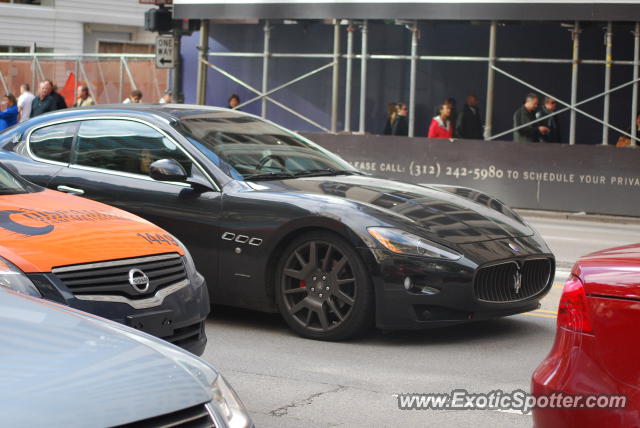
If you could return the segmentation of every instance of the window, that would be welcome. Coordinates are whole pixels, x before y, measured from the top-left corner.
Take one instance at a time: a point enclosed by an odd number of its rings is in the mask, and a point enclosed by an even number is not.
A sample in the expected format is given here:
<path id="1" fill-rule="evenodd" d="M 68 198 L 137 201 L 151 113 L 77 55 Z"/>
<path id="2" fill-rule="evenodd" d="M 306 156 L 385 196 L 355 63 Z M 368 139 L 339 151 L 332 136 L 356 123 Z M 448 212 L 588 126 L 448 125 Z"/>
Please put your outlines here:
<path id="1" fill-rule="evenodd" d="M 44 6 L 53 7 L 54 5 L 54 0 L 0 0 L 0 3 L 7 3 L 18 4 L 33 5 Z"/>
<path id="2" fill-rule="evenodd" d="M 184 116 L 174 125 L 180 133 L 190 140 L 194 146 L 231 176 L 235 178 L 241 177 L 250 178 L 258 174 L 279 173 L 297 173 L 316 170 L 330 170 L 353 172 L 357 171 L 345 161 L 325 149 L 298 136 L 259 119 L 245 116 L 232 116 L 226 113 L 204 113 Z"/>
<path id="3" fill-rule="evenodd" d="M 66 123 L 49 126 L 38 129 L 31 134 L 29 141 L 30 150 L 36 156 L 42 159 L 66 163 L 69 163 L 71 147 L 77 123 Z"/>
<path id="4" fill-rule="evenodd" d="M 6 195 L 13 194 L 26 193 L 30 191 L 36 191 L 36 189 L 31 186 L 27 183 L 15 177 L 7 171 L 4 167 L 0 167 L 0 195 Z"/>
<path id="5" fill-rule="evenodd" d="M 191 175 L 191 161 L 175 143 L 151 127 L 141 123 L 127 120 L 103 119 L 99 120 L 88 120 L 81 123 L 78 133 L 77 165 L 92 167 L 148 176 L 149 170 L 149 165 L 156 160 L 165 159 L 172 159 L 180 163 L 186 171 L 187 175 Z"/>

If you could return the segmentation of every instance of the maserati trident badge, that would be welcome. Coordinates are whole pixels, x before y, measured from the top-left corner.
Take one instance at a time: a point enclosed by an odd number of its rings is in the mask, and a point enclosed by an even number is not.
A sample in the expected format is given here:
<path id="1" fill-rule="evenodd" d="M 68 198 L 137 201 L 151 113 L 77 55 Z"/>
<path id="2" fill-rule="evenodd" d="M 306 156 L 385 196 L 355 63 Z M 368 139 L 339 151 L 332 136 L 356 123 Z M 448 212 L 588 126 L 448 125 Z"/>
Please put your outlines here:
<path id="1" fill-rule="evenodd" d="M 513 287 L 515 294 L 518 294 L 521 288 L 522 284 L 522 276 L 521 271 L 519 265 L 516 271 L 513 276 Z"/>
<path id="2" fill-rule="evenodd" d="M 510 249 L 517 253 L 519 253 L 523 250 L 521 248 L 514 244 L 510 242 L 506 245 L 508 245 Z"/>

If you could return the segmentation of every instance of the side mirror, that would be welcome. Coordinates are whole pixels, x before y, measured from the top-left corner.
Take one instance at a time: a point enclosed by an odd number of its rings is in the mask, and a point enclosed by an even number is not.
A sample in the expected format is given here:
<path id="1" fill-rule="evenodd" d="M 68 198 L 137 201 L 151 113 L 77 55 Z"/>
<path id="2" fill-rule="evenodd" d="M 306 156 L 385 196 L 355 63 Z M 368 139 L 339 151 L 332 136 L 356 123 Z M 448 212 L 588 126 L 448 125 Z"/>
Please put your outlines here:
<path id="1" fill-rule="evenodd" d="M 161 181 L 178 182 L 184 182 L 188 179 L 187 174 L 183 167 L 176 161 L 172 159 L 162 159 L 154 162 L 149 165 L 149 176 L 155 180 Z"/>

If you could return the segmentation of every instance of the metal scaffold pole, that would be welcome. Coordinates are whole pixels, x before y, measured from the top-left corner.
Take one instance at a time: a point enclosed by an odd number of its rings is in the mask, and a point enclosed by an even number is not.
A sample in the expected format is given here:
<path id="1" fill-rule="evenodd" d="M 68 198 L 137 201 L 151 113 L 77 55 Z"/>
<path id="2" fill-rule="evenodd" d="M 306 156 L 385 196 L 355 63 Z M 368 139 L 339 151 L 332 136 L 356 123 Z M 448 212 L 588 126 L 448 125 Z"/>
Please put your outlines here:
<path id="1" fill-rule="evenodd" d="M 351 131 L 351 106 L 352 84 L 352 74 L 353 52 L 353 41 L 354 31 L 353 22 L 349 20 L 347 31 L 347 42 L 346 65 L 345 92 L 344 122 L 344 131 L 349 132 Z"/>
<path id="2" fill-rule="evenodd" d="M 634 34 L 634 50 L 633 73 L 633 78 L 635 82 L 632 88 L 632 102 L 631 125 L 631 136 L 637 136 L 637 124 L 636 120 L 638 113 L 638 85 L 637 81 L 639 76 L 640 60 L 640 22 L 636 22 Z M 631 138 L 631 146 L 637 146 L 637 141 Z"/>
<path id="3" fill-rule="evenodd" d="M 122 101 L 124 97 L 124 57 L 120 57 L 119 66 L 119 95 L 118 102 L 122 102 Z"/>
<path id="4" fill-rule="evenodd" d="M 573 108 L 577 102 L 578 76 L 579 54 L 580 24 L 577 20 L 572 31 L 573 45 L 572 65 L 571 94 L 570 104 Z M 569 144 L 574 146 L 576 138 L 576 111 L 572 109 L 570 115 L 570 129 Z"/>
<path id="5" fill-rule="evenodd" d="M 416 84 L 417 65 L 418 55 L 418 38 L 419 35 L 416 21 L 410 26 L 411 36 L 411 55 L 410 78 L 409 110 L 408 137 L 414 137 L 415 121 L 415 106 Z"/>
<path id="6" fill-rule="evenodd" d="M 196 91 L 197 95 L 196 103 L 200 105 L 206 105 L 206 96 L 207 78 L 208 68 L 206 63 L 209 46 L 208 42 L 209 38 L 209 20 L 202 19 L 200 27 L 199 52 L 199 59 L 197 81 L 197 87 Z"/>
<path id="7" fill-rule="evenodd" d="M 611 88 L 612 49 L 613 36 L 612 27 L 612 22 L 608 22 L 605 35 L 606 54 L 605 61 L 606 61 L 605 68 L 605 77 L 604 88 L 606 92 Z M 603 122 L 609 123 L 610 99 L 610 95 L 606 94 L 604 98 Z M 607 126 L 603 126 L 602 133 L 602 145 L 608 145 L 609 133 L 609 129 Z"/>
<path id="8" fill-rule="evenodd" d="M 489 50 L 488 61 L 487 82 L 486 105 L 486 113 L 484 135 L 485 140 L 490 140 L 492 133 L 493 114 L 494 94 L 494 88 L 495 74 L 494 67 L 496 60 L 496 49 L 497 25 L 495 21 L 492 21 L 490 27 Z"/>
<path id="9" fill-rule="evenodd" d="M 361 56 L 361 75 L 360 79 L 361 83 L 360 92 L 359 131 L 361 133 L 365 133 L 366 96 L 367 76 L 367 60 L 368 24 L 366 19 L 362 25 L 361 31 L 362 33 Z"/>
<path id="10" fill-rule="evenodd" d="M 262 92 L 264 93 L 268 92 L 269 70 L 270 48 L 271 30 L 271 26 L 269 20 L 265 20 L 264 28 L 263 29 L 264 33 L 263 54 L 262 84 Z M 267 112 L 267 108 L 268 100 L 263 97 L 261 101 L 261 117 L 266 119 Z"/>
<path id="11" fill-rule="evenodd" d="M 338 114 L 339 92 L 339 64 L 341 52 L 340 51 L 340 19 L 334 19 L 334 35 L 333 58 L 332 91 L 331 118 L 331 124 L 330 128 L 333 133 L 337 132 Z"/>

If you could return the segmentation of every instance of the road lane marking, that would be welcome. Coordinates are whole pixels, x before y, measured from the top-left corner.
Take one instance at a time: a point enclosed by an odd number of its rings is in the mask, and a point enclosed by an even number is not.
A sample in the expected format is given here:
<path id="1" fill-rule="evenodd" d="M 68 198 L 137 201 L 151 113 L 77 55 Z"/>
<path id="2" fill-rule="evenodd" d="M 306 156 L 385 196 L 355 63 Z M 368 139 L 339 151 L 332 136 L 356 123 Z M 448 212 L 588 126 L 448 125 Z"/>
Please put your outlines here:
<path id="1" fill-rule="evenodd" d="M 558 318 L 554 315 L 541 313 L 527 312 L 522 314 L 524 315 L 538 317 L 545 318 L 554 319 Z"/>

